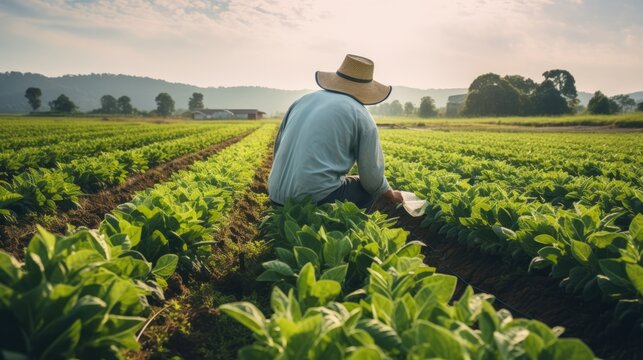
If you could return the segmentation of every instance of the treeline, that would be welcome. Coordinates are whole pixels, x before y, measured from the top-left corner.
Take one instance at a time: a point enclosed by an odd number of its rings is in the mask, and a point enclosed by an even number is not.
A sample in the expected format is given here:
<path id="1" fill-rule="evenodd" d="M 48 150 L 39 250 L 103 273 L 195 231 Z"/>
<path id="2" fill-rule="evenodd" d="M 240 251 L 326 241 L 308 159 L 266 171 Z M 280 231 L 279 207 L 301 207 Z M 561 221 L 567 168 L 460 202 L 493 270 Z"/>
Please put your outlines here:
<path id="1" fill-rule="evenodd" d="M 411 102 L 407 102 L 403 105 L 397 100 L 395 100 L 390 103 L 381 103 L 381 104 L 369 107 L 369 111 L 374 115 L 395 116 L 417 116 L 423 118 L 429 118 L 438 116 L 438 110 L 436 107 L 434 99 L 429 96 L 426 96 L 421 98 L 419 107 L 417 107 Z"/>
<path id="2" fill-rule="evenodd" d="M 88 112 L 90 114 L 130 115 L 154 115 L 167 116 L 175 113 L 175 101 L 168 93 L 162 92 L 155 97 L 155 101 L 157 105 L 157 109 L 149 112 L 139 110 L 132 106 L 130 97 L 124 95 L 117 98 L 108 94 L 101 97 L 100 101 L 101 107 Z M 47 103 L 51 110 L 48 113 L 55 114 L 66 114 L 79 113 L 77 105 L 65 94 L 61 94 L 54 100 Z M 38 110 L 42 104 L 41 98 L 42 92 L 40 88 L 31 87 L 26 90 L 25 95 L 34 112 Z M 204 98 L 203 94 L 196 92 L 189 98 L 189 111 L 199 110 L 204 108 L 203 100 Z M 47 112 L 42 113 L 47 114 Z"/>
<path id="3" fill-rule="evenodd" d="M 448 103 L 446 108 L 436 109 L 435 103 L 431 97 L 423 97 L 418 108 L 411 102 L 406 102 L 403 106 L 398 100 L 369 107 L 370 112 L 374 115 L 393 116 L 418 116 L 424 118 L 440 116 L 464 116 L 468 117 L 483 116 L 549 116 L 584 113 L 597 114 L 612 114 L 624 112 L 643 111 L 643 102 L 638 103 L 628 95 L 624 94 L 608 97 L 600 91 L 596 91 L 586 107 L 581 105 L 575 83 L 575 79 L 571 73 L 562 69 L 556 69 L 543 72 L 543 81 L 539 83 L 529 78 L 518 75 L 508 75 L 502 76 L 493 73 L 489 73 L 478 76 L 470 85 L 466 94 L 461 95 L 454 103 Z"/>
<path id="4" fill-rule="evenodd" d="M 544 80 L 540 83 L 519 75 L 507 75 L 503 77 L 493 73 L 484 74 L 476 78 L 470 86 L 461 112 L 462 116 L 520 116 L 543 115 L 559 115 L 581 113 L 586 111 L 592 114 L 611 114 L 632 111 L 637 107 L 639 111 L 643 111 L 643 102 L 638 104 L 630 97 L 624 94 L 618 95 L 608 98 L 602 92 L 597 91 L 589 102 L 586 109 L 580 104 L 574 78 L 570 72 L 560 69 L 555 69 L 543 72 Z"/>

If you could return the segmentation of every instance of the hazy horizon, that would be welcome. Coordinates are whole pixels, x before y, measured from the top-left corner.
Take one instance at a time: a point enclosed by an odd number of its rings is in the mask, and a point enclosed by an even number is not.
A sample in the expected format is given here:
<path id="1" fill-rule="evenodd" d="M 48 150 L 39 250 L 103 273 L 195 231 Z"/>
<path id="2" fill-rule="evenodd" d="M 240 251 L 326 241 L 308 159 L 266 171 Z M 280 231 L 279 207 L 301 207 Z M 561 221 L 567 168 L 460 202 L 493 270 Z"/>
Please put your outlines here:
<path id="1" fill-rule="evenodd" d="M 315 89 L 314 70 L 335 70 L 346 53 L 355 53 L 374 59 L 376 66 L 376 79 L 382 83 L 421 89 L 466 89 L 474 78 L 482 73 L 519 74 L 541 82 L 544 70 L 559 68 L 568 70 L 575 76 L 578 90 L 590 92 L 600 90 L 609 95 L 643 90 L 643 22 L 639 16 L 643 11 L 643 1 L 558 0 L 449 1 L 445 0 L 385 2 L 351 1 L 300 1 L 295 4 L 282 0 L 238 1 L 173 1 L 85 0 L 79 1 L 10 0 L 0 3 L 0 70 L 38 73 L 53 77 L 71 74 L 108 73 L 147 77 L 202 87 L 256 86 L 290 90 Z"/>

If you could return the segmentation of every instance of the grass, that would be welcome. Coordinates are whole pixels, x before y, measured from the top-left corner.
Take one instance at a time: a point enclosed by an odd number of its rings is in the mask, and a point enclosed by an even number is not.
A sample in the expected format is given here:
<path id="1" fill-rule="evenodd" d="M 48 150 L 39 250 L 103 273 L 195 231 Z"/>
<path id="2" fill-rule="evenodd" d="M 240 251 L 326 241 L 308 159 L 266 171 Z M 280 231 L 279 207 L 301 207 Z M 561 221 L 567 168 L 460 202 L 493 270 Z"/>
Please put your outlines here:
<path id="1" fill-rule="evenodd" d="M 643 112 L 611 115 L 592 115 L 586 114 L 562 116 L 555 116 L 547 117 L 543 116 L 525 117 L 491 117 L 469 118 L 436 118 L 426 119 L 415 117 L 376 117 L 375 120 L 380 125 L 396 125 L 430 127 L 467 127 L 472 125 L 485 126 L 492 125 L 542 127 L 595 126 L 606 126 L 620 128 L 643 128 Z"/>
<path id="2" fill-rule="evenodd" d="M 0 122 L 9 123 L 13 121 L 28 121 L 31 123 L 40 123 L 44 124 L 57 123 L 68 121 L 82 123 L 89 123 L 93 122 L 97 123 L 114 122 L 154 123 L 158 124 L 171 123 L 235 123 L 244 122 L 242 123 L 254 122 L 261 123 L 282 120 L 275 118 L 266 118 L 258 120 L 235 119 L 223 120 L 194 120 L 190 118 L 174 116 L 174 117 L 151 116 L 103 115 L 99 116 L 77 115 L 49 116 L 38 116 L 7 114 L 0 114 Z"/>

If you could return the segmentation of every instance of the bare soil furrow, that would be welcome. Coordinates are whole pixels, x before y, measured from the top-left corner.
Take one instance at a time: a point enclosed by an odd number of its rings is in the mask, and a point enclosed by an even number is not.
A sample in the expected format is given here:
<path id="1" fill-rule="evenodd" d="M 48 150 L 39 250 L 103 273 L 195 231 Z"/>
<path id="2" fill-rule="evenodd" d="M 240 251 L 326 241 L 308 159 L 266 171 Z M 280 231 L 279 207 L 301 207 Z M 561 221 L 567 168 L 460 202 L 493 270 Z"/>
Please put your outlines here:
<path id="1" fill-rule="evenodd" d="M 182 358 L 235 359 L 239 348 L 253 341 L 251 333 L 227 316 L 223 316 L 216 310 L 220 304 L 243 299 L 252 301 L 261 307 L 268 308 L 269 287 L 256 282 L 257 275 L 262 271 L 261 264 L 268 256 L 267 248 L 261 239 L 259 225 L 268 206 L 267 189 L 267 181 L 272 162 L 272 143 L 267 150 L 266 158 L 256 172 L 252 183 L 237 201 L 228 216 L 225 224 L 213 238 L 219 242 L 214 248 L 212 258 L 210 262 L 211 274 L 209 278 L 200 277 L 176 281 L 177 275 L 171 288 L 178 289 L 168 294 L 170 304 L 180 304 L 180 306 L 171 306 L 157 318 L 141 337 L 142 350 L 130 356 L 139 359 L 163 359 L 178 356 Z"/>
<path id="2" fill-rule="evenodd" d="M 426 263 L 437 268 L 437 272 L 455 275 L 460 279 L 456 295 L 460 295 L 467 285 L 473 286 L 476 291 L 493 294 L 496 298 L 495 307 L 508 309 L 516 316 L 536 319 L 550 326 L 562 326 L 566 329 L 563 336 L 579 338 L 588 344 L 599 357 L 611 359 L 643 359 L 643 345 L 640 341 L 643 337 L 643 333 L 634 318 L 619 322 L 615 321 L 613 304 L 594 300 L 590 302 L 583 301 L 580 297 L 567 293 L 559 285 L 560 281 L 543 274 L 526 272 L 527 265 L 500 256 L 484 254 L 477 249 L 468 247 L 455 241 L 446 240 L 431 234 L 426 229 L 421 227 L 422 218 L 413 218 L 402 210 L 378 204 L 377 208 L 381 211 L 398 218 L 398 225 L 411 232 L 411 237 L 422 240 L 427 245 L 424 252 Z"/>
<path id="3" fill-rule="evenodd" d="M 67 224 L 92 228 L 98 227 L 104 215 L 121 204 L 131 200 L 135 192 L 143 190 L 166 180 L 175 172 L 186 169 L 195 162 L 204 160 L 249 135 L 253 131 L 249 131 L 224 141 L 210 146 L 196 152 L 185 155 L 153 168 L 145 172 L 131 176 L 122 184 L 116 187 L 104 190 L 95 194 L 88 194 L 80 198 L 80 207 L 64 212 L 58 213 L 55 218 L 44 223 L 40 221 L 21 222 L 0 227 L 0 247 L 21 259 L 23 250 L 29 240 L 37 230 L 36 225 L 40 223 L 49 230 L 56 233 L 64 233 L 67 228 Z"/>

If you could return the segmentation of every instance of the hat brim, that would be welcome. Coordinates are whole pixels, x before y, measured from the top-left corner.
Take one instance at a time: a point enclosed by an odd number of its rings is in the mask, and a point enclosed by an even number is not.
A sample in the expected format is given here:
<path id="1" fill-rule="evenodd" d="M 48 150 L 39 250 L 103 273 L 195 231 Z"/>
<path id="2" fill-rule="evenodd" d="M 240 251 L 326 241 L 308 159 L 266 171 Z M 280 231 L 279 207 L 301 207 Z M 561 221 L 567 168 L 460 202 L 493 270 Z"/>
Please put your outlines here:
<path id="1" fill-rule="evenodd" d="M 317 71 L 315 75 L 317 84 L 323 89 L 348 95 L 352 97 L 364 105 L 375 105 L 385 100 L 390 94 L 392 90 L 392 86 L 384 85 L 375 81 L 371 81 L 367 83 L 362 83 L 353 81 L 343 78 L 332 72 L 327 72 Z"/>

